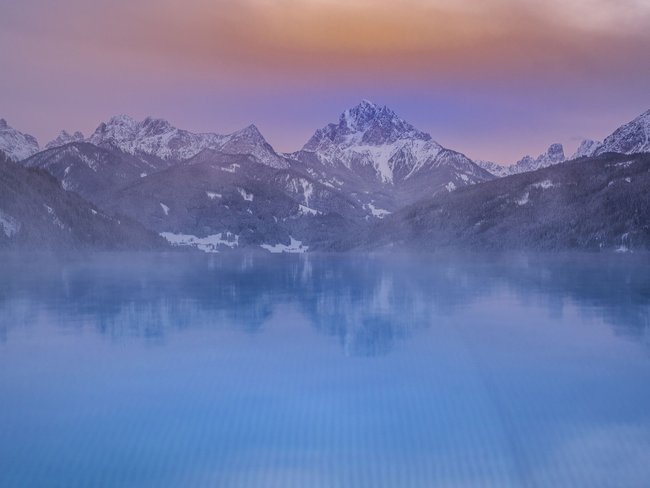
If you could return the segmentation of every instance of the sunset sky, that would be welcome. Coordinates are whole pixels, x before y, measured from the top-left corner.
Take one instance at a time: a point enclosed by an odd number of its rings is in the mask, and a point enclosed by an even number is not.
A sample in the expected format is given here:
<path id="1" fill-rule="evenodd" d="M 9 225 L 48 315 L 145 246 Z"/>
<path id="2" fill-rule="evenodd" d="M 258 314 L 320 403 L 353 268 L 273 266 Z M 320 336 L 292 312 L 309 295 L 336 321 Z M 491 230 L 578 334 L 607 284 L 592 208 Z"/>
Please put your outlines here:
<path id="1" fill-rule="evenodd" d="M 539 154 L 552 142 L 562 142 L 570 154 L 582 137 L 602 138 L 620 125 L 650 108 L 650 0 L 347 0 L 20 0 L 0 0 L 0 115 L 16 128 L 34 134 L 42 145 L 62 129 L 92 132 L 99 122 L 121 112 L 140 118 L 150 115 L 166 118 L 176 126 L 195 131 L 230 132 L 254 122 L 274 147 L 284 152 L 298 149 L 317 128 L 337 119 L 341 111 L 365 98 L 387 106 L 444 145 L 478 159 L 513 162 L 525 154 Z"/>

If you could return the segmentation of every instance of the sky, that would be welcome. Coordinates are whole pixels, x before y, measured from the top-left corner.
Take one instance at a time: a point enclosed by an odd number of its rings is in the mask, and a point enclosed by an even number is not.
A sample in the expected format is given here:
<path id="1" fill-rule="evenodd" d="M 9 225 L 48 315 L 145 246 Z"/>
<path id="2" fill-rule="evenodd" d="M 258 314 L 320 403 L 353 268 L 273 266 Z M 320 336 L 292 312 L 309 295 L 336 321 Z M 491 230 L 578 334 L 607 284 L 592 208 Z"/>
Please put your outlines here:
<path id="1" fill-rule="evenodd" d="M 89 133 L 112 115 L 124 113 L 140 119 L 149 115 L 168 119 L 173 125 L 193 131 L 228 133 L 254 122 L 278 151 L 298 150 L 317 128 L 338 120 L 339 113 L 365 98 L 388 107 L 445 146 L 463 152 L 472 158 L 512 163 L 526 154 L 537 155 L 554 142 L 562 142 L 569 155 L 583 138 L 601 139 L 650 107 L 650 0 L 125 0 L 0 0 L 0 115 L 16 129 L 36 135 L 41 145 L 54 138 L 60 129 Z"/>

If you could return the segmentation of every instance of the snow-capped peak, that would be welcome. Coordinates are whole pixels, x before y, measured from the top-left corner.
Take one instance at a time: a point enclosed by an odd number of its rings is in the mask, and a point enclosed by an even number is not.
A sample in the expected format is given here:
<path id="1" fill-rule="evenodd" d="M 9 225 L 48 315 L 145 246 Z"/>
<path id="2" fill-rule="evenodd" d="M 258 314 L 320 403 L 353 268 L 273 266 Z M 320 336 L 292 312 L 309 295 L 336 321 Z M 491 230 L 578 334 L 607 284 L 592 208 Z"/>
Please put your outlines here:
<path id="1" fill-rule="evenodd" d="M 550 145 L 545 154 L 540 157 L 545 161 L 549 163 L 549 165 L 558 163 L 562 162 L 566 160 L 563 145 L 559 143 L 555 143 Z"/>
<path id="2" fill-rule="evenodd" d="M 241 139 L 254 140 L 266 142 L 266 141 L 256 125 L 251 124 L 241 129 L 236 131 L 232 133 L 228 136 L 231 140 L 235 138 Z"/>
<path id="3" fill-rule="evenodd" d="M 514 174 L 536 170 L 564 162 L 566 159 L 564 152 L 563 145 L 559 143 L 554 143 L 549 146 L 546 152 L 540 155 L 536 158 L 527 155 L 519 161 L 510 167 L 510 174 Z"/>
<path id="4" fill-rule="evenodd" d="M 650 152 L 650 109 L 643 113 L 628 123 L 620 127 L 604 140 L 602 145 L 593 153 L 596 155 L 608 152 L 613 152 L 629 154 L 643 152 Z"/>
<path id="5" fill-rule="evenodd" d="M 554 143 L 549 146 L 547 150 L 536 158 L 527 155 L 515 163 L 509 166 L 502 166 L 492 162 L 479 161 L 475 162 L 484 169 L 499 177 L 533 171 L 560 163 L 566 161 L 563 145 L 559 143 Z"/>
<path id="6" fill-rule="evenodd" d="M 431 141 L 431 136 L 419 130 L 401 118 L 393 111 L 387 107 L 378 105 L 367 100 L 363 101 L 357 105 L 344 111 L 340 116 L 337 124 L 332 123 L 317 131 L 302 149 L 309 151 L 316 151 L 324 145 L 333 144 L 340 147 L 367 146 L 385 146 L 401 140 L 418 141 Z"/>
<path id="7" fill-rule="evenodd" d="M 126 114 L 119 114 L 111 117 L 108 124 L 114 125 L 114 124 L 134 126 L 138 124 L 136 120 L 130 116 Z"/>
<path id="8" fill-rule="evenodd" d="M 601 142 L 590 139 L 584 139 L 581 143 L 572 156 L 571 159 L 576 159 L 582 157 L 587 157 L 591 156 L 602 146 Z"/>
<path id="9" fill-rule="evenodd" d="M 55 147 L 59 147 L 73 142 L 79 142 L 85 139 L 84 135 L 79 131 L 74 132 L 74 134 L 69 134 L 66 130 L 62 130 L 55 139 L 51 141 L 45 145 L 45 149 L 50 149 Z"/>
<path id="10" fill-rule="evenodd" d="M 397 115 L 386 107 L 382 107 L 369 101 L 364 99 L 363 101 L 354 107 L 346 110 L 340 115 L 340 123 L 346 126 L 351 131 L 360 131 L 365 130 L 372 121 L 378 118 L 385 117 L 391 119 Z"/>
<path id="11" fill-rule="evenodd" d="M 119 115 L 111 118 L 108 122 L 100 124 L 88 141 L 102 147 L 113 147 L 130 154 L 139 154 L 152 155 L 167 160 L 171 159 L 180 160 L 188 159 L 204 149 L 220 147 L 224 140 L 224 136 L 209 133 L 203 134 L 197 134 L 174 127 L 167 120 L 149 117 L 139 122 L 127 115 Z"/>
<path id="12" fill-rule="evenodd" d="M 124 114 L 122 114 L 111 117 L 107 123 L 101 123 L 94 133 L 100 132 L 113 134 L 118 137 L 127 137 L 135 132 L 139 124 L 136 120 L 129 116 Z"/>
<path id="13" fill-rule="evenodd" d="M 595 156 L 609 152 L 627 154 L 650 152 L 650 109 L 643 113 L 628 123 L 621 126 L 602 142 L 589 139 L 583 140 L 570 159 Z M 564 162 L 566 158 L 561 144 L 552 144 L 546 152 L 535 159 L 527 155 L 514 165 L 501 167 L 490 162 L 477 161 L 477 164 L 497 176 L 502 176 L 535 170 L 544 167 Z"/>
<path id="14" fill-rule="evenodd" d="M 113 117 L 107 122 L 102 122 L 95 131 L 89 138 L 90 142 L 101 146 L 112 145 L 130 153 L 135 152 L 135 147 L 131 144 L 137 136 L 137 129 L 138 123 L 133 119 L 126 115 L 118 115 Z"/>
<path id="15" fill-rule="evenodd" d="M 275 167 L 287 167 L 289 162 L 276 154 L 255 125 L 251 125 L 227 135 L 211 133 L 194 133 L 176 128 L 164 119 L 149 117 L 140 122 L 126 115 L 119 115 L 111 118 L 107 123 L 102 123 L 88 140 L 93 144 L 104 147 L 113 147 L 130 154 L 152 155 L 167 160 L 187 160 L 205 149 L 213 149 L 232 154 L 244 154 L 253 156 L 258 162 Z"/>
<path id="16" fill-rule="evenodd" d="M 453 171 L 458 174 L 464 173 L 469 183 L 490 177 L 462 154 L 447 150 L 433 140 L 430 135 L 417 129 L 386 106 L 380 106 L 365 99 L 357 105 L 344 111 L 339 118 L 338 123 L 331 123 L 316 132 L 297 155 L 298 159 L 314 154 L 320 163 L 328 166 L 343 167 L 367 178 L 368 170 L 374 170 L 377 179 L 383 184 L 393 184 L 410 179 L 420 172 L 454 167 Z"/>
<path id="17" fill-rule="evenodd" d="M 225 153 L 250 155 L 260 163 L 277 168 L 287 168 L 289 164 L 287 160 L 277 154 L 255 125 L 251 125 L 225 136 L 222 144 L 219 149 Z"/>
<path id="18" fill-rule="evenodd" d="M 573 155 L 572 158 L 597 156 L 598 155 L 610 152 L 628 154 L 650 152 L 650 110 L 647 110 L 636 118 L 618 128 L 602 142 L 603 143 L 589 139 L 584 140 Z"/>
<path id="19" fill-rule="evenodd" d="M 159 135 L 167 133 L 173 131 L 175 128 L 166 120 L 158 118 L 148 117 L 143 120 L 142 124 L 142 130 L 144 134 L 151 135 Z"/>
<path id="20" fill-rule="evenodd" d="M 27 158 L 39 151 L 39 146 L 37 140 L 32 136 L 28 134 L 20 132 L 10 126 L 5 119 L 0 119 L 0 151 L 4 152 L 9 158 L 15 161 L 20 161 Z"/>
<path id="21" fill-rule="evenodd" d="M 506 176 L 510 174 L 510 167 L 499 164 L 492 161 L 480 160 L 474 160 L 474 163 L 495 176 L 500 177 Z"/>
<path id="22" fill-rule="evenodd" d="M 411 139 L 428 140 L 432 138 L 427 134 L 418 130 L 400 117 L 393 111 L 387 107 L 378 105 L 364 99 L 361 103 L 343 112 L 340 116 L 337 131 L 341 136 L 346 137 L 351 141 L 374 145 L 380 145 L 394 142 L 400 139 Z"/>

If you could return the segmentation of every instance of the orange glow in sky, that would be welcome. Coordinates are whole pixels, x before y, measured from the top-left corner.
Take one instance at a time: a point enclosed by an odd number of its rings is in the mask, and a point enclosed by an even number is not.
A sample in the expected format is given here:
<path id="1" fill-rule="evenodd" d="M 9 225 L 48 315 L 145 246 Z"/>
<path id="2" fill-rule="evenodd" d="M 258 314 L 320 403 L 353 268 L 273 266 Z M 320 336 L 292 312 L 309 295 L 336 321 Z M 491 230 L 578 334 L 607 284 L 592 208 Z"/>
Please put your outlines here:
<path id="1" fill-rule="evenodd" d="M 272 143 L 282 150 L 298 149 L 314 129 L 335 118 L 340 111 L 366 97 L 390 106 L 441 142 L 472 157 L 510 162 L 527 152 L 536 153 L 555 141 L 571 144 L 580 137 L 602 138 L 613 128 L 650 108 L 648 85 L 650 75 L 650 2 L 646 0 L 355 0 L 58 0 L 0 0 L 0 64 L 4 69 L 0 82 L 0 116 L 43 139 L 53 137 L 60 128 L 89 130 L 114 113 L 163 116 L 192 130 L 230 131 L 253 122 L 259 125 Z"/>

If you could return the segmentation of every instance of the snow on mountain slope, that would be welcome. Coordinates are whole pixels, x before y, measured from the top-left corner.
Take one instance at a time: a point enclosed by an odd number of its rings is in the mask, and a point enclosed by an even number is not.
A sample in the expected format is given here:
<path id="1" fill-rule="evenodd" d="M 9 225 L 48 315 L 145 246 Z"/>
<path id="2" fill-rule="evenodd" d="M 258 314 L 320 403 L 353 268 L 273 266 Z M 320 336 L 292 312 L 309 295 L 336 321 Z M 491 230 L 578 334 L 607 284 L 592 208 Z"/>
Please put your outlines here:
<path id="1" fill-rule="evenodd" d="M 474 160 L 475 164 L 492 174 L 498 177 L 506 176 L 510 174 L 509 167 L 491 161 L 479 160 Z"/>
<path id="2" fill-rule="evenodd" d="M 99 205 L 106 199 L 112 198 L 112 192 L 135 181 L 139 180 L 145 175 L 159 171 L 169 166 L 168 162 L 152 156 L 142 154 L 133 155 L 108 147 L 99 147 L 87 142 L 73 142 L 60 146 L 46 149 L 22 161 L 24 167 L 44 169 L 60 181 L 65 190 L 74 191 L 95 204 Z"/>
<path id="3" fill-rule="evenodd" d="M 31 135 L 20 132 L 8 125 L 5 119 L 0 119 L 0 151 L 4 152 L 12 161 L 20 161 L 34 154 L 39 151 L 39 146 L 37 140 Z"/>
<path id="4" fill-rule="evenodd" d="M 628 154 L 650 152 L 650 109 L 630 122 L 621 126 L 602 142 L 589 139 L 583 140 L 570 159 L 595 156 L 607 153 L 615 153 Z M 527 155 L 512 166 L 503 166 L 487 161 L 476 161 L 476 164 L 498 177 L 531 171 L 567 161 L 561 144 L 552 144 L 546 152 L 535 159 Z"/>
<path id="5" fill-rule="evenodd" d="M 286 168 L 289 163 L 283 158 L 277 155 L 255 126 L 251 125 L 228 135 L 209 133 L 194 133 L 174 127 L 166 120 L 148 117 L 140 122 L 126 115 L 120 115 L 112 118 L 106 123 L 101 124 L 87 141 L 100 147 L 112 147 L 133 155 L 150 155 L 165 160 L 186 160 L 193 157 L 205 149 L 215 149 L 230 154 L 251 154 L 259 163 L 278 168 Z"/>
<path id="6" fill-rule="evenodd" d="M 462 191 L 443 193 L 391 214 L 371 227 L 369 236 L 355 240 L 341 236 L 355 247 L 363 249 L 392 248 L 401 252 L 449 249 L 511 250 L 518 249 L 551 251 L 584 249 L 597 250 L 650 249 L 650 201 L 647 197 L 647 189 L 650 184 L 650 154 L 606 154 L 553 165 L 536 171 L 513 175 L 469 187 Z"/>
<path id="7" fill-rule="evenodd" d="M 238 236 L 236 248 L 253 247 L 259 249 L 260 245 L 288 244 L 291 236 L 301 241 L 312 250 L 325 248 L 337 232 L 349 232 L 363 221 L 364 213 L 360 206 L 336 189 L 329 188 L 312 179 L 305 173 L 292 168 L 281 169 L 259 164 L 252 155 L 235 155 L 208 149 L 182 164 L 177 164 L 141 179 L 114 192 L 112 198 L 105 200 L 106 213 L 126 215 L 155 231 L 167 233 L 166 238 L 177 235 L 175 244 L 200 245 L 213 245 L 214 250 L 222 250 L 217 240 L 223 240 L 226 235 Z"/>
<path id="8" fill-rule="evenodd" d="M 530 156 L 526 156 L 509 168 L 509 174 L 517 174 L 525 172 L 532 171 L 564 162 L 566 159 L 562 144 L 555 143 L 550 145 L 546 152 L 534 159 Z"/>
<path id="9" fill-rule="evenodd" d="M 509 166 L 504 166 L 488 161 L 476 161 L 476 164 L 496 176 L 501 177 L 533 171 L 567 161 L 562 144 L 555 143 L 550 145 L 546 152 L 540 155 L 536 158 L 527 155 L 517 162 Z"/>
<path id="10" fill-rule="evenodd" d="M 629 154 L 650 152 L 650 109 L 628 123 L 623 125 L 617 129 L 602 142 L 594 141 L 588 138 L 582 142 L 572 157 L 572 159 L 580 157 L 589 157 L 609 153 L 616 153 Z"/>
<path id="11" fill-rule="evenodd" d="M 612 152 L 627 154 L 650 152 L 650 109 L 630 122 L 620 127 L 603 141 L 603 144 L 596 149 L 594 153 L 596 155 Z"/>
<path id="12" fill-rule="evenodd" d="M 582 157 L 589 157 L 592 155 L 602 146 L 601 142 L 590 139 L 584 139 L 571 157 L 571 159 L 576 159 Z"/>
<path id="13" fill-rule="evenodd" d="M 81 132 L 77 131 L 73 134 L 69 134 L 66 130 L 62 130 L 56 138 L 45 145 L 45 149 L 49 149 L 62 146 L 74 142 L 79 142 L 84 141 L 85 137 Z"/>
<path id="14" fill-rule="evenodd" d="M 269 143 L 265 139 L 255 125 L 250 125 L 245 128 L 223 137 L 221 145 L 215 148 L 226 154 L 243 155 L 250 155 L 259 163 L 275 168 L 285 168 L 289 167 L 289 161 L 277 154 Z"/>
<path id="15" fill-rule="evenodd" d="M 430 135 L 419 130 L 399 117 L 389 108 L 364 100 L 358 105 L 342 113 L 337 124 L 329 124 L 315 133 L 302 149 L 302 153 L 315 153 L 323 164 L 333 166 L 343 166 L 353 171 L 357 167 L 372 168 L 377 180 L 384 184 L 395 184 L 414 177 L 421 171 L 444 165 L 449 151 L 433 140 Z M 462 169 L 473 182 L 482 181 L 484 174 L 466 157 L 465 165 Z"/>
<path id="16" fill-rule="evenodd" d="M 368 218 L 379 218 L 369 209 L 380 208 L 388 212 L 436 193 L 492 179 L 492 175 L 476 165 L 463 154 L 445 148 L 433 140 L 430 135 L 417 129 L 399 117 L 389 108 L 365 100 L 356 106 L 345 111 L 340 115 L 338 123 L 331 123 L 315 132 L 301 150 L 288 156 L 301 168 L 324 185 L 339 189 L 349 195 L 366 210 Z"/>
<path id="17" fill-rule="evenodd" d="M 111 118 L 108 122 L 100 124 L 94 133 L 88 139 L 87 141 L 100 147 L 113 147 L 131 155 L 142 154 L 154 155 L 162 159 L 182 160 L 192 157 L 202 150 L 209 147 L 219 147 L 223 142 L 224 136 L 213 134 L 196 134 L 173 127 L 170 123 L 165 120 L 148 117 L 140 122 L 126 115 L 119 115 Z"/>
<path id="18" fill-rule="evenodd" d="M 621 126 L 602 142 L 589 139 L 583 140 L 570 159 L 595 156 L 607 153 L 614 153 L 629 154 L 650 152 L 650 109 L 630 122 Z M 499 177 L 535 170 L 563 162 L 567 160 L 561 144 L 552 144 L 546 152 L 535 159 L 527 155 L 512 166 L 504 166 L 488 161 L 475 161 L 477 165 Z"/>

